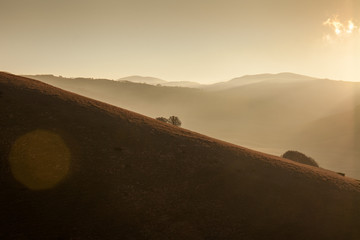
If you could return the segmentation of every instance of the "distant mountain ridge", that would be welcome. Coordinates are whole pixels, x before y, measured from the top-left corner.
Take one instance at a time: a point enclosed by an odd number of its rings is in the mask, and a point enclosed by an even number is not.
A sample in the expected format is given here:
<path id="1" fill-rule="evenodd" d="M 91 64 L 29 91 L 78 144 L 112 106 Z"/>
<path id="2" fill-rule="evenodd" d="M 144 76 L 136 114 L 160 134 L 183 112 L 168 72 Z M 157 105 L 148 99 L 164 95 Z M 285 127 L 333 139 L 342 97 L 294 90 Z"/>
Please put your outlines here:
<path id="1" fill-rule="evenodd" d="M 217 90 L 223 90 L 244 86 L 246 85 L 259 83 L 267 81 L 276 82 L 280 82 L 287 83 L 285 82 L 309 81 L 314 80 L 317 78 L 310 77 L 303 75 L 291 73 L 283 72 L 285 73 L 271 74 L 265 74 L 247 75 L 241 76 L 243 77 L 234 78 L 228 81 L 216 83 L 207 86 L 207 88 Z"/>
<path id="2" fill-rule="evenodd" d="M 196 88 L 200 88 L 205 85 L 196 82 L 186 81 L 167 81 L 157 78 L 150 77 L 136 76 L 128 76 L 130 77 L 126 77 L 118 79 L 118 81 L 127 81 L 137 83 L 143 83 L 151 85 L 158 85 L 172 87 L 181 87 Z"/>
<path id="3" fill-rule="evenodd" d="M 152 77 L 134 76 L 130 76 L 122 78 L 116 80 L 119 81 L 128 81 L 136 83 L 144 83 L 154 85 L 167 83 L 167 81 L 157 78 Z"/>
<path id="4" fill-rule="evenodd" d="M 234 78 L 227 81 L 210 84 L 201 84 L 196 82 L 188 81 L 167 81 L 159 78 L 144 76 L 139 76 L 137 75 L 120 78 L 116 80 L 121 82 L 126 81 L 136 83 L 140 83 L 152 85 L 158 85 L 172 87 L 204 88 L 210 90 L 212 89 L 217 90 L 223 90 L 242 86 L 252 84 L 259 83 L 264 81 L 281 82 L 311 81 L 317 79 L 317 78 L 310 77 L 303 75 L 291 73 L 280 73 L 276 74 L 267 74 L 245 75 L 241 77 Z M 63 78 L 65 77 L 60 76 L 56 76 L 49 74 L 41 74 L 37 75 L 25 75 L 23 76 L 36 79 L 41 78 L 41 79 L 50 78 Z M 76 77 L 74 78 L 65 78 L 66 79 L 95 79 L 93 78 Z M 106 80 L 115 81 L 109 79 L 99 78 L 102 80 Z"/>

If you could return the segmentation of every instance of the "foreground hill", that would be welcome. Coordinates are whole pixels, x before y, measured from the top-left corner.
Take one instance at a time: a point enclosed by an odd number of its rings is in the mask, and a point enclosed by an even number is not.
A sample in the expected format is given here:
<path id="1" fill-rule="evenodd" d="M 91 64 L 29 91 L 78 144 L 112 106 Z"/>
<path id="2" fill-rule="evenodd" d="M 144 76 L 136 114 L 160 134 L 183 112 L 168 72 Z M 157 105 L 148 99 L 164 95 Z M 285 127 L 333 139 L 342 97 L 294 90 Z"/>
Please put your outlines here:
<path id="1" fill-rule="evenodd" d="M 67 92 L 37 81 L 0 72 L 0 135 L 0 185 L 2 196 L 0 200 L 0 239 L 360 239 L 360 187 L 359 182 L 323 169 L 307 166 L 226 143 L 154 120 L 132 112 Z"/>

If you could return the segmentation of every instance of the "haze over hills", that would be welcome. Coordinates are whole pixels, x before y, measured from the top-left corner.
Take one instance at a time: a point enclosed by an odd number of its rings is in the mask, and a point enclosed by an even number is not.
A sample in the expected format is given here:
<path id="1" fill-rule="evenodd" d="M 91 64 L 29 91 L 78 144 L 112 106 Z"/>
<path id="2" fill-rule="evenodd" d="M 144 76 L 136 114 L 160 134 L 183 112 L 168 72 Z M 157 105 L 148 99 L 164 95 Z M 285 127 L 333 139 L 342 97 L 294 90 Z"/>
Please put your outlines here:
<path id="1" fill-rule="evenodd" d="M 151 77 L 133 76 L 128 76 L 130 77 L 126 77 L 118 79 L 118 81 L 127 81 L 137 83 L 143 83 L 153 85 L 169 86 L 178 87 L 200 88 L 206 85 L 204 85 L 196 82 L 184 81 L 167 81 L 160 79 Z"/>
<path id="2" fill-rule="evenodd" d="M 201 84 L 196 82 L 184 81 L 166 81 L 158 78 L 138 76 L 131 76 L 118 79 L 118 81 L 128 81 L 136 83 L 143 83 L 152 85 L 173 86 L 181 87 L 202 88 L 218 90 L 222 90 L 227 89 L 238 87 L 250 84 L 253 84 L 265 81 L 282 82 L 310 81 L 316 79 L 311 77 L 298 74 L 290 73 L 281 73 L 277 74 L 267 74 L 247 75 L 229 80 L 229 81 L 220 82 L 212 84 Z M 31 75 L 28 76 L 31 77 Z"/>
<path id="3" fill-rule="evenodd" d="M 311 142 L 312 144 L 306 147 L 313 152 L 314 157 L 322 156 L 328 158 L 332 165 L 340 164 L 344 166 L 344 169 L 353 169 L 352 175 L 356 176 L 360 176 L 360 127 L 359 123 L 360 117 L 360 105 L 355 105 L 353 109 L 349 110 L 326 117 L 310 123 L 303 128 L 299 130 L 297 142 L 301 142 L 300 146 L 307 142 Z"/>
<path id="4" fill-rule="evenodd" d="M 138 83 L 144 83 L 153 85 L 166 83 L 167 81 L 160 79 L 151 77 L 135 76 L 128 76 L 130 77 L 126 77 L 118 79 L 118 81 L 128 81 Z"/>
<path id="5" fill-rule="evenodd" d="M 356 239 L 360 237 L 360 185 L 358 181 L 326 170 L 297 163 L 230 144 L 180 128 L 119 108 L 68 92 L 37 81 L 0 72 L 0 120 L 1 124 L 0 161 L 2 196 L 0 200 L 1 214 L 0 239 L 201 239 Z M 57 173 L 53 175 L 44 174 L 49 171 Z M 120 83 L 133 87 L 138 85 Z M 50 156 L 53 161 L 45 161 Z"/>
<path id="6" fill-rule="evenodd" d="M 314 78 L 302 75 L 291 73 L 280 73 L 278 74 L 263 74 L 251 75 L 247 75 L 230 80 L 225 82 L 221 82 L 209 85 L 207 88 L 217 90 L 221 90 L 234 88 L 243 86 L 251 84 L 260 83 L 265 81 L 269 81 L 283 83 L 306 81 L 316 80 Z"/>
<path id="7" fill-rule="evenodd" d="M 351 149 L 338 147 L 335 141 L 330 139 L 325 147 L 316 150 L 317 140 L 316 136 L 310 136 L 317 131 L 309 131 L 306 140 L 301 136 L 308 126 L 321 119 L 325 119 L 330 116 L 353 110 L 360 102 L 360 83 L 335 81 L 324 79 L 318 79 L 290 73 L 245 76 L 222 83 L 205 86 L 199 89 L 191 88 L 156 86 L 126 82 L 118 82 L 106 80 L 80 79 L 67 79 L 51 76 L 31 76 L 31 77 L 73 92 L 132 110 L 151 117 L 178 115 L 186 128 L 234 143 L 278 155 L 288 150 L 301 150 L 313 157 L 323 167 L 348 174 L 353 177 L 360 178 L 360 169 L 357 165 L 352 167 L 356 155 Z M 346 155 L 342 155 L 343 151 L 348 151 Z"/>

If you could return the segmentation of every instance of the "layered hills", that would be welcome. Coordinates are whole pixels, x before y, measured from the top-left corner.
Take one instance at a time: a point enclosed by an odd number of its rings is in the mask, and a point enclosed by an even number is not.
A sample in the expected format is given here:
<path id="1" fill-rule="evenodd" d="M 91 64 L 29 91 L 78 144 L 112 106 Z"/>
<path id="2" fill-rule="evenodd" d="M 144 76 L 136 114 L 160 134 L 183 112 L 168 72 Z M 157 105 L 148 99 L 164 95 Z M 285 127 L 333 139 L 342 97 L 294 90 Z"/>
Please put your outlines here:
<path id="1" fill-rule="evenodd" d="M 167 81 L 157 78 L 150 77 L 136 76 L 129 76 L 127 77 L 126 77 L 118 79 L 118 81 L 128 81 L 138 83 L 144 83 L 154 85 L 160 84 L 164 84 L 168 82 Z"/>
<path id="2" fill-rule="evenodd" d="M 0 205 L 0 239 L 356 239 L 360 238 L 360 185 L 358 181 L 320 168 L 305 165 L 240 147 L 161 122 L 130 111 L 68 92 L 34 80 L 0 72 L 0 130 L 1 134 L 0 149 L 1 192 Z"/>
<path id="3" fill-rule="evenodd" d="M 117 81 L 125 81 L 137 83 L 142 83 L 151 85 L 155 85 L 173 87 L 182 87 L 197 88 L 201 88 L 206 86 L 196 82 L 186 81 L 167 81 L 160 79 L 151 77 L 135 76 L 128 76 L 130 77 L 126 77 L 118 79 Z"/>
<path id="4" fill-rule="evenodd" d="M 358 128 L 359 122 L 354 120 L 350 125 L 346 118 L 338 117 L 338 125 L 332 126 L 331 118 L 340 115 L 349 116 L 360 103 L 360 84 L 323 79 L 319 79 L 291 73 L 248 75 L 225 82 L 194 88 L 156 86 L 131 82 L 121 82 L 102 79 L 73 79 L 40 75 L 31 77 L 61 88 L 92 98 L 96 99 L 152 117 L 175 115 L 181 119 L 185 128 L 227 141 L 270 153 L 280 155 L 289 150 L 298 150 L 315 159 L 322 167 L 345 173 L 350 176 L 360 179 L 360 166 L 356 164 L 358 157 L 356 140 L 348 135 L 344 141 L 340 143 L 338 139 L 342 137 L 342 133 L 353 132 Z M 323 141 L 321 135 L 330 137 Z M 321 134 L 332 132 L 336 130 L 336 134 Z"/>

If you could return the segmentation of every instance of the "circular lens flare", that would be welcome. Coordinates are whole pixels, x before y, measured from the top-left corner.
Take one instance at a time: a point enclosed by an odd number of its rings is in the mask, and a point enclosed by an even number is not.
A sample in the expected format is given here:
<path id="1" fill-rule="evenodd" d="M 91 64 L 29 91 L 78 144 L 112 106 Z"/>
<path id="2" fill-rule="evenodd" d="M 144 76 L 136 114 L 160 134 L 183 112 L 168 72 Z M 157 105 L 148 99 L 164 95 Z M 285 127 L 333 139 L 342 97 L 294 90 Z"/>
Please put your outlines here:
<path id="1" fill-rule="evenodd" d="M 60 182 L 69 172 L 71 155 L 68 148 L 61 137 L 55 133 L 43 130 L 37 130 L 28 133 L 18 138 L 12 146 L 9 156 L 9 161 L 12 173 L 16 180 L 32 190 L 37 190 L 50 189 Z"/>

